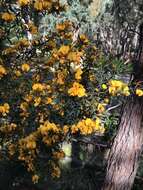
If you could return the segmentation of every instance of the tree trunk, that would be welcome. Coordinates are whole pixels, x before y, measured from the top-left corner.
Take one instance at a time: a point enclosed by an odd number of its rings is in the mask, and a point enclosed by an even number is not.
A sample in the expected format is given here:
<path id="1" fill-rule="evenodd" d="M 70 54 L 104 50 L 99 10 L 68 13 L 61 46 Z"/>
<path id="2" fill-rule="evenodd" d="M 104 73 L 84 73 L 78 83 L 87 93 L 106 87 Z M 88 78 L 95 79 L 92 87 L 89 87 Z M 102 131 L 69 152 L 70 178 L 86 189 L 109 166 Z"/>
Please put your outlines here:
<path id="1" fill-rule="evenodd" d="M 104 185 L 103 190 L 130 190 L 133 184 L 136 173 L 138 166 L 138 160 L 140 155 L 143 142 L 143 128 L 141 127 L 143 118 L 143 100 L 142 98 L 134 97 L 133 99 L 129 98 L 124 106 L 123 112 L 117 135 L 114 140 L 113 145 L 110 152 L 108 161 L 107 170 L 105 181 Z"/>

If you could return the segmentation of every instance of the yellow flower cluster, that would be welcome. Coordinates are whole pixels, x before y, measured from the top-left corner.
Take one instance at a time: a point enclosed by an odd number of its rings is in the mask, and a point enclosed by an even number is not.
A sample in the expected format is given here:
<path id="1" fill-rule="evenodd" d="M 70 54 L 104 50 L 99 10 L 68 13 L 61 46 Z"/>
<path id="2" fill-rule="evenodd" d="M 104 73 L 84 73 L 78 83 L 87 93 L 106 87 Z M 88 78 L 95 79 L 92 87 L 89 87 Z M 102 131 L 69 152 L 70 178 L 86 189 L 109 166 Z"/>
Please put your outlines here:
<path id="1" fill-rule="evenodd" d="M 7 113 L 9 113 L 10 107 L 8 103 L 4 103 L 3 105 L 0 105 L 0 114 L 3 114 L 1 115 L 6 116 Z"/>
<path id="2" fill-rule="evenodd" d="M 36 136 L 34 134 L 30 134 L 30 135 L 24 138 L 23 141 L 22 140 L 20 141 L 23 142 L 23 146 L 24 146 L 28 149 L 35 149 L 36 147 Z"/>
<path id="3" fill-rule="evenodd" d="M 78 68 L 76 71 L 75 75 L 75 79 L 80 80 L 81 78 L 81 76 L 83 72 L 81 68 Z"/>
<path id="4" fill-rule="evenodd" d="M 39 178 L 40 177 L 36 174 L 32 176 L 32 182 L 35 183 L 33 184 L 38 183 Z"/>
<path id="5" fill-rule="evenodd" d="M 34 100 L 34 106 L 37 107 L 41 102 L 41 97 L 36 97 Z"/>
<path id="6" fill-rule="evenodd" d="M 58 152 L 54 151 L 56 152 L 53 152 L 53 158 L 55 159 L 59 159 L 57 160 L 64 158 L 65 156 L 65 152 L 64 154 L 63 150 L 59 150 Z"/>
<path id="7" fill-rule="evenodd" d="M 86 95 L 86 91 L 82 84 L 77 83 L 79 82 L 74 82 L 72 86 L 68 91 L 68 94 L 71 96 L 75 96 L 82 97 Z"/>
<path id="8" fill-rule="evenodd" d="M 38 152 L 37 145 L 37 141 L 36 143 L 38 136 L 38 132 L 36 132 L 38 131 L 34 132 L 27 136 L 19 140 L 18 145 L 19 155 L 18 159 L 24 162 L 25 162 L 26 166 L 27 166 L 27 170 L 30 172 L 35 172 L 34 160 L 36 157 Z"/>
<path id="9" fill-rule="evenodd" d="M 56 24 L 56 30 L 60 31 L 64 31 L 66 28 L 66 24 L 64 23 L 60 23 Z"/>
<path id="10" fill-rule="evenodd" d="M 53 123 L 48 122 L 50 121 L 45 121 L 43 125 L 40 125 L 39 129 L 38 127 L 38 131 L 43 135 L 47 135 L 50 131 L 53 131 L 55 133 L 59 133 L 60 129 Z"/>
<path id="11" fill-rule="evenodd" d="M 75 63 L 79 64 L 81 60 L 82 55 L 83 57 L 83 52 L 77 51 L 73 51 L 69 52 L 69 53 L 67 57 L 68 60 Z"/>
<path id="12" fill-rule="evenodd" d="M 143 90 L 138 88 L 136 90 L 136 95 L 139 96 L 143 96 Z"/>
<path id="13" fill-rule="evenodd" d="M 55 60 L 59 60 L 59 62 L 63 64 L 63 63 L 68 62 L 72 62 L 78 64 L 81 62 L 81 57 L 83 56 L 83 52 L 81 51 L 73 50 L 71 46 L 69 45 L 61 45 L 61 46 L 57 51 L 56 47 L 54 50 L 53 48 L 53 57 L 47 62 L 51 64 L 51 62 L 53 62 Z M 63 26 L 65 25 L 63 24 L 58 24 L 57 28 L 61 28 L 59 27 L 64 28 Z M 70 35 L 72 36 L 71 33 Z"/>
<path id="14" fill-rule="evenodd" d="M 66 74 L 64 72 L 60 71 L 57 73 L 57 83 L 62 85 L 63 83 L 64 85 Z"/>
<path id="15" fill-rule="evenodd" d="M 32 87 L 33 91 L 35 91 L 40 92 L 44 90 L 45 88 L 45 86 L 43 84 L 39 83 L 35 83 L 35 85 L 34 83 Z"/>
<path id="16" fill-rule="evenodd" d="M 64 56 L 65 56 L 69 53 L 70 49 L 70 47 L 69 46 L 63 45 L 63 47 L 62 45 L 58 51 L 59 55 Z"/>
<path id="17" fill-rule="evenodd" d="M 54 177 L 59 178 L 61 174 L 60 168 L 53 163 L 52 166 L 52 177 L 54 178 L 56 178 Z"/>
<path id="18" fill-rule="evenodd" d="M 109 83 L 109 93 L 114 96 L 114 95 L 118 95 L 121 94 L 127 96 L 131 95 L 130 94 L 129 88 L 127 84 L 121 81 L 117 80 L 110 80 Z"/>
<path id="19" fill-rule="evenodd" d="M 23 63 L 21 67 L 22 71 L 27 72 L 31 69 L 30 68 L 29 64 L 25 63 L 24 64 Z"/>
<path id="20" fill-rule="evenodd" d="M 0 79 L 5 75 L 7 74 L 6 70 L 1 64 L 0 66 Z"/>
<path id="21" fill-rule="evenodd" d="M 21 6 L 24 6 L 29 4 L 30 2 L 30 0 L 18 0 L 18 4 Z"/>
<path id="22" fill-rule="evenodd" d="M 27 170 L 33 173 L 32 180 L 35 183 L 37 183 L 39 179 L 39 176 L 35 173 L 36 169 L 34 165 L 34 160 L 35 160 L 38 153 L 39 152 L 37 143 L 39 138 L 43 137 L 43 142 L 47 145 L 54 145 L 51 143 L 59 142 L 59 136 L 61 129 L 57 127 L 54 123 L 50 123 L 49 121 L 45 121 L 38 129 L 37 131 L 33 132 L 27 136 L 19 140 L 19 155 L 18 159 L 25 162 L 26 166 L 27 166 Z M 60 173 L 61 173 L 60 169 L 52 160 L 51 164 L 52 168 L 52 174 L 51 172 L 52 177 L 60 177 Z M 62 159 L 65 155 L 63 151 L 61 150 L 57 150 L 59 151 L 52 151 L 52 158 L 57 161 L 57 160 Z M 13 154 L 14 151 L 12 146 L 12 148 L 10 148 L 10 152 Z M 51 133 L 52 132 L 54 133 Z"/>
<path id="23" fill-rule="evenodd" d="M 73 125 L 71 128 L 71 132 L 74 133 L 78 132 L 78 131 L 83 135 L 88 135 L 93 133 L 96 132 L 104 133 L 104 129 L 105 130 L 103 126 L 101 126 L 101 122 L 99 118 L 96 118 L 96 120 L 93 120 L 89 118 L 85 118 L 87 119 L 84 119 L 78 122 L 77 125 Z"/>
<path id="24" fill-rule="evenodd" d="M 70 29 L 71 31 L 72 24 L 73 23 L 68 20 L 65 21 L 61 23 L 57 23 L 56 26 L 56 30 L 59 32 L 64 32 L 68 29 L 69 30 Z"/>
<path id="25" fill-rule="evenodd" d="M 3 13 L 2 15 L 2 19 L 8 22 L 14 21 L 16 17 L 15 16 L 14 14 L 6 12 L 7 13 Z"/>
<path id="26" fill-rule="evenodd" d="M 52 5 L 52 1 L 50 0 L 41 0 L 43 1 L 39 0 L 36 0 L 34 4 L 34 8 L 39 11 L 43 10 L 44 9 L 51 9 Z"/>
<path id="27" fill-rule="evenodd" d="M 38 129 L 38 133 L 42 136 L 42 140 L 44 143 L 45 144 L 48 146 L 50 146 L 57 142 L 59 142 L 60 138 L 61 130 L 56 124 L 52 123 L 48 122 L 50 121 L 45 121 L 43 124 L 42 123 Z"/>
<path id="28" fill-rule="evenodd" d="M 9 133 L 13 131 L 15 131 L 15 130 L 17 127 L 18 126 L 14 123 L 10 123 L 12 124 L 3 125 L 5 126 L 0 127 L 0 131 L 4 133 Z"/>

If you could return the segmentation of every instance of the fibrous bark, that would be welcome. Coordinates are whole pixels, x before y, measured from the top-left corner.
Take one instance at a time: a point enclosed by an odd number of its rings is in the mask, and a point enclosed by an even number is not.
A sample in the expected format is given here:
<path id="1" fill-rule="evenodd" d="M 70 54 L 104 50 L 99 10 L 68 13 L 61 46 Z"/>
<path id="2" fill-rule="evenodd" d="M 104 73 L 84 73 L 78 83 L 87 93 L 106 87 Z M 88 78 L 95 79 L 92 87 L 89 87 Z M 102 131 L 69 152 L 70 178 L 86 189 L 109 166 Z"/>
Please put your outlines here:
<path id="1" fill-rule="evenodd" d="M 130 190 L 133 184 L 136 173 L 138 166 L 138 161 L 141 151 L 141 149 L 143 141 L 143 128 L 141 127 L 143 118 L 143 101 L 141 98 L 135 97 L 137 98 L 129 98 L 124 106 L 123 115 L 122 115 L 120 124 L 119 129 L 115 138 L 113 144 L 108 160 L 108 163 L 106 176 L 105 183 L 103 189 L 106 190 Z"/>

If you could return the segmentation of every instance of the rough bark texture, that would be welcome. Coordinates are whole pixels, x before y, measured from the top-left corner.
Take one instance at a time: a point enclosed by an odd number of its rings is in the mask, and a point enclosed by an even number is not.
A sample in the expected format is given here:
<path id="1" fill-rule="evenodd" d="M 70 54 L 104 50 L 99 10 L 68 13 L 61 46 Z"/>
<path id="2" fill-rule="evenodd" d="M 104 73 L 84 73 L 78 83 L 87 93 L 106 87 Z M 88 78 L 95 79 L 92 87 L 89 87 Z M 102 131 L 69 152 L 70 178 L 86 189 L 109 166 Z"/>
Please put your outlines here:
<path id="1" fill-rule="evenodd" d="M 112 149 L 111 149 L 108 161 L 107 172 L 105 182 L 103 189 L 106 190 L 130 190 L 133 184 L 137 169 L 138 165 L 138 161 L 141 151 L 142 144 L 143 140 L 143 129 L 141 125 L 143 118 L 143 100 L 139 98 L 134 98 L 133 101 L 130 97 L 130 99 L 128 99 L 124 107 L 123 113 L 120 124 L 119 129 L 113 143 Z"/>

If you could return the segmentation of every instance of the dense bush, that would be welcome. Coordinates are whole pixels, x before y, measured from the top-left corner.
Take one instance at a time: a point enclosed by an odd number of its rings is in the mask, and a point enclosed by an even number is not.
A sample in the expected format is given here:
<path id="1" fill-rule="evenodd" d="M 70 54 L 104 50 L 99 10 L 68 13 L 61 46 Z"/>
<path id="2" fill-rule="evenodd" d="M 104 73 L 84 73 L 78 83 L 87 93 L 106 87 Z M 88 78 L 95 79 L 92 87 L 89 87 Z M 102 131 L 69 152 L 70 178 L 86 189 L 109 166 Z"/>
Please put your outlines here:
<path id="1" fill-rule="evenodd" d="M 88 39 L 88 34 L 84 34 L 75 30 L 76 23 L 73 20 L 57 19 L 52 30 L 47 29 L 44 33 L 40 32 L 41 22 L 37 18 L 44 19 L 50 14 L 56 17 L 64 15 L 67 7 L 57 1 L 38 0 L 34 1 L 27 0 L 9 1 L 2 0 L 1 3 L 1 27 L 0 31 L 2 47 L 1 46 L 0 73 L 0 122 L 1 160 L 10 160 L 23 165 L 32 176 L 32 181 L 35 183 L 49 175 L 56 177 L 60 176 L 59 160 L 65 156 L 61 146 L 63 141 L 70 140 L 75 134 L 79 133 L 84 136 L 97 133 L 102 135 L 112 122 L 110 119 L 110 107 L 116 97 L 122 95 L 129 96 L 131 92 L 127 84 L 119 79 L 119 75 L 125 73 L 130 72 L 129 68 L 121 61 L 111 57 L 105 57 L 103 53 L 98 49 L 93 41 Z M 136 93 L 140 96 L 143 95 L 142 89 L 136 89 Z"/>

